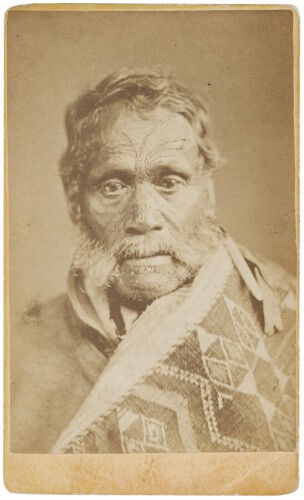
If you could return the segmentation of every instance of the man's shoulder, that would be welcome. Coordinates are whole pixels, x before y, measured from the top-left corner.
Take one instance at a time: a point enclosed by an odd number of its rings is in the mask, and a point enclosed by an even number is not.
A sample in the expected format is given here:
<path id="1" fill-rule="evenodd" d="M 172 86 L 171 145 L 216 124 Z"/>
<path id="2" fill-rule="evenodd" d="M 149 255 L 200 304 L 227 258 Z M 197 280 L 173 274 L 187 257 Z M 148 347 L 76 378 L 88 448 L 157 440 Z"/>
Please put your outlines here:
<path id="1" fill-rule="evenodd" d="M 90 390 L 92 383 L 98 375 L 102 369 L 102 358 L 82 337 L 81 328 L 74 321 L 67 294 L 62 294 L 42 304 L 37 302 L 31 304 L 20 318 L 10 326 L 10 361 L 12 449 L 19 452 L 47 452 L 55 441 L 59 434 L 72 417 Z"/>
<path id="2" fill-rule="evenodd" d="M 66 293 L 62 293 L 62 294 L 55 296 L 44 302 L 39 301 L 35 300 L 28 304 L 19 320 L 19 324 L 22 324 L 26 327 L 41 327 L 46 326 L 51 324 L 53 325 L 62 324 L 63 321 L 65 321 L 68 301 L 68 297 Z"/>
<path id="3" fill-rule="evenodd" d="M 11 336 L 18 338 L 23 342 L 30 343 L 34 342 L 38 345 L 42 345 L 47 346 L 48 344 L 66 346 L 73 341 L 73 334 L 75 337 L 74 318 L 67 293 L 63 293 L 43 302 L 35 300 L 28 305 L 19 317 L 14 318 L 11 322 Z"/>
<path id="4" fill-rule="evenodd" d="M 57 364 L 61 363 L 63 366 L 71 357 L 72 347 L 75 343 L 75 337 L 77 333 L 71 326 L 71 316 L 67 294 L 61 294 L 43 303 L 36 301 L 32 302 L 26 309 L 22 315 L 12 320 L 10 327 L 11 365 L 11 372 L 17 380 L 21 373 L 23 377 L 28 367 L 32 367 L 38 363 L 42 366 L 44 361 L 46 367 L 50 365 L 55 358 Z"/>
<path id="5" fill-rule="evenodd" d="M 246 260 L 255 265 L 259 268 L 264 278 L 273 289 L 281 290 L 283 293 L 292 290 L 296 291 L 297 283 L 297 278 L 290 272 L 284 267 L 273 260 L 266 257 L 260 253 L 256 252 L 252 253 L 248 248 L 243 245 L 239 244 L 239 247 L 242 253 Z"/>
<path id="6" fill-rule="evenodd" d="M 250 312 L 257 317 L 260 326 L 266 337 L 272 336 L 275 342 L 280 342 L 280 340 L 291 328 L 294 333 L 291 337 L 291 342 L 294 342 L 296 337 L 297 315 L 297 282 L 295 277 L 284 268 L 273 261 L 255 253 L 254 254 L 242 245 L 231 242 L 227 248 L 235 268 L 235 287 L 229 286 L 230 293 Z"/>

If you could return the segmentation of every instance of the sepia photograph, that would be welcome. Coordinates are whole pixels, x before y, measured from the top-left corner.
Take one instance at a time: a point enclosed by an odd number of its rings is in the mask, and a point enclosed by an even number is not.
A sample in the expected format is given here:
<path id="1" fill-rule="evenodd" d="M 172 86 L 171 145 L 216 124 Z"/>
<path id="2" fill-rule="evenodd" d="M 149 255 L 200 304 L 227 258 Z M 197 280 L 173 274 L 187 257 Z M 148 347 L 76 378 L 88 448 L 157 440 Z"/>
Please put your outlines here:
<path id="1" fill-rule="evenodd" d="M 298 77 L 297 12 L 291 7 L 221 8 L 129 6 L 54 6 L 45 9 L 20 7 L 8 10 L 6 33 L 6 248 L 6 454 L 19 463 L 23 455 L 77 455 L 116 460 L 117 455 L 157 456 L 161 454 L 206 456 L 211 453 L 223 460 L 231 454 L 237 457 L 278 452 L 292 457 L 296 468 L 298 424 L 297 415 L 297 388 L 298 159 Z M 297 485 L 289 479 L 289 491 Z M 41 492 L 38 487 L 22 492 Z"/>

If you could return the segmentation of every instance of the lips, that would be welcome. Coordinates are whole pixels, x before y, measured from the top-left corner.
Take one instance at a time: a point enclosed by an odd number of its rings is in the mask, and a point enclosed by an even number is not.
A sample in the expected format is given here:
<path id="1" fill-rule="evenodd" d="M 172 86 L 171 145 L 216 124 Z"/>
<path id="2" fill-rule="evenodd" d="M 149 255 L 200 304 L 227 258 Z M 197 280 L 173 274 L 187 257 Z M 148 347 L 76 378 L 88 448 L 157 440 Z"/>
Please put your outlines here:
<path id="1" fill-rule="evenodd" d="M 167 256 L 170 254 L 167 252 L 157 252 L 153 253 L 150 253 L 134 255 L 134 256 L 128 258 L 135 259 L 142 259 L 151 258 L 159 256 Z"/>
<path id="2" fill-rule="evenodd" d="M 142 260 L 153 259 L 159 257 L 169 257 L 170 253 L 167 251 L 161 251 L 157 252 L 153 252 L 153 253 L 149 252 L 143 253 L 145 252 L 137 252 L 139 253 L 134 252 L 130 253 L 131 252 L 127 252 L 119 258 L 120 263 L 121 262 L 133 260 L 138 260 L 138 261 Z"/>
<path id="3" fill-rule="evenodd" d="M 138 255 L 126 258 L 123 263 L 129 266 L 133 267 L 140 266 L 154 265 L 156 265 L 154 266 L 167 264 L 169 259 L 171 259 L 170 255 L 167 253 L 153 253 L 155 254 L 145 255 Z"/>

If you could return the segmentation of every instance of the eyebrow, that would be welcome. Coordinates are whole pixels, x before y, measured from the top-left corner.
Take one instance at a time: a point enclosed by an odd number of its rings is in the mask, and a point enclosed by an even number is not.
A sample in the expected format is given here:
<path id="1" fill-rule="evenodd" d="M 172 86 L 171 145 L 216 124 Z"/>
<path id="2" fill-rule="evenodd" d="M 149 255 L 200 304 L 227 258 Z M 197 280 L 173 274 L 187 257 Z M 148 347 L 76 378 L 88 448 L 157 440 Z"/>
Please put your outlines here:
<path id="1" fill-rule="evenodd" d="M 173 163 L 168 162 L 168 163 L 161 165 L 157 164 L 154 166 L 152 166 L 148 169 L 151 176 L 160 176 L 168 174 L 176 173 L 186 180 L 190 178 L 191 174 L 191 173 L 190 169 L 184 166 L 182 166 L 177 163 L 171 164 Z"/>
<path id="2" fill-rule="evenodd" d="M 97 167 L 92 169 L 89 175 L 89 185 L 94 186 L 109 179 L 117 177 L 125 182 L 131 182 L 135 180 L 136 174 L 132 169 L 125 167 L 115 167 L 108 165 L 109 166 Z"/>

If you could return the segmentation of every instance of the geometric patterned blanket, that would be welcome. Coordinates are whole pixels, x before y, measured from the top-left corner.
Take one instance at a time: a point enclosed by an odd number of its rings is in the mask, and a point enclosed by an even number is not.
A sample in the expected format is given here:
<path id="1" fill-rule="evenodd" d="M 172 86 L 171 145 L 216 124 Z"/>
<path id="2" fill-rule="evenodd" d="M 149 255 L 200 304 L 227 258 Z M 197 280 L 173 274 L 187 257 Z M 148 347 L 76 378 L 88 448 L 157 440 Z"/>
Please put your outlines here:
<path id="1" fill-rule="evenodd" d="M 123 453 L 188 452 L 260 451 L 293 451 L 296 446 L 296 357 L 295 312 L 287 307 L 282 308 L 283 330 L 270 337 L 266 336 L 263 330 L 261 311 L 257 302 L 251 297 L 235 269 L 230 274 L 224 288 L 202 321 L 189 331 L 181 343 L 175 347 L 113 407 L 106 416 L 102 415 L 77 438 L 71 441 L 62 451 L 66 453 Z M 279 298 L 282 304 L 286 291 Z"/>

